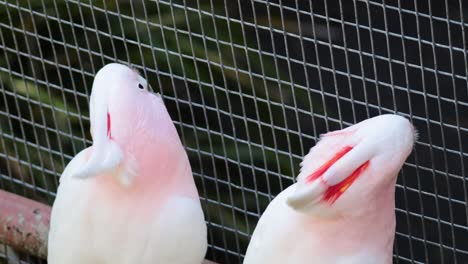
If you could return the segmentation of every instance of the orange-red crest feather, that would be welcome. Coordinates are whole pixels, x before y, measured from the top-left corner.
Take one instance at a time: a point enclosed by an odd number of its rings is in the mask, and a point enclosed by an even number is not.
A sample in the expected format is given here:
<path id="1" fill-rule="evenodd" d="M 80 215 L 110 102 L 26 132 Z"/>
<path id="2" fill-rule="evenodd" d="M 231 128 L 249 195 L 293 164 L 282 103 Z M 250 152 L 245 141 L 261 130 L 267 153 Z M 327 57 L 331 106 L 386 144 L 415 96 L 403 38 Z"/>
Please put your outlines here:
<path id="1" fill-rule="evenodd" d="M 326 190 L 323 196 L 322 200 L 332 205 L 366 169 L 371 161 L 367 161 L 359 167 L 349 176 L 342 181 L 335 185 L 329 186 Z M 345 146 L 332 157 L 332 158 L 322 165 L 305 179 L 305 182 L 308 183 L 318 179 L 336 162 L 354 148 L 351 146 Z"/>
<path id="2" fill-rule="evenodd" d="M 317 179 L 321 176 L 337 161 L 341 158 L 347 153 L 353 149 L 353 147 L 349 146 L 345 146 L 345 147 L 335 154 L 331 159 L 321 166 L 314 172 L 305 179 L 306 184 L 307 183 Z"/>
<path id="3" fill-rule="evenodd" d="M 349 176 L 344 180 L 337 184 L 332 186 L 329 186 L 327 190 L 325 192 L 323 198 L 323 200 L 328 202 L 329 204 L 333 204 L 349 187 L 361 174 L 368 166 L 370 162 L 371 161 L 367 161 L 358 168 Z"/>

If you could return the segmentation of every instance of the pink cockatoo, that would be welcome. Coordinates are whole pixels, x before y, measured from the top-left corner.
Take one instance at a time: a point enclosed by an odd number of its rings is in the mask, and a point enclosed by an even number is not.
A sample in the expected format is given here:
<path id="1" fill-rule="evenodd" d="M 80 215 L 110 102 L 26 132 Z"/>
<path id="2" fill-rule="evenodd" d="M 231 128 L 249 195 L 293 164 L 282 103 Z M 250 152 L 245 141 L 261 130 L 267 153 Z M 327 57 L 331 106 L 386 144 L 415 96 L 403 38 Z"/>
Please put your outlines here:
<path id="1" fill-rule="evenodd" d="M 207 249 L 207 234 L 206 225 L 188 158 L 179 138 L 177 132 L 160 96 L 152 93 L 147 88 L 147 81 L 135 71 L 123 65 L 113 63 L 105 66 L 96 74 L 93 85 L 90 104 L 90 117 L 93 145 L 77 154 L 66 167 L 61 177 L 56 199 L 52 209 L 48 251 L 48 264 L 136 264 L 171 263 L 198 264 L 202 262 Z"/>
<path id="2" fill-rule="evenodd" d="M 405 118 L 395 115 L 382 115 L 364 121 L 342 130 L 324 134 L 318 143 L 304 158 L 297 182 L 280 193 L 269 205 L 259 221 L 254 232 L 245 257 L 244 264 L 270 263 L 292 263 L 296 264 L 309 263 L 368 264 L 391 263 L 395 230 L 394 194 L 397 176 L 406 159 L 412 151 L 415 137 L 415 131 L 411 123 Z"/>

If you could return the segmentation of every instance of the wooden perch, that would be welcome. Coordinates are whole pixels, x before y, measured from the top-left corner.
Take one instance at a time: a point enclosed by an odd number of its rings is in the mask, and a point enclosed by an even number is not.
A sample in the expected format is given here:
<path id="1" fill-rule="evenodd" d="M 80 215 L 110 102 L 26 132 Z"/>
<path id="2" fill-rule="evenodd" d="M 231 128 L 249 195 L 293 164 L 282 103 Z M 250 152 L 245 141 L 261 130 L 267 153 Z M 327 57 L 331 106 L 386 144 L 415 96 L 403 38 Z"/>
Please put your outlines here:
<path id="1" fill-rule="evenodd" d="M 51 207 L 35 201 L 10 193 L 0 190 L 0 246 L 2 243 L 10 246 L 16 250 L 45 259 L 47 256 L 47 243 L 50 220 Z M 203 264 L 215 264 L 217 263 L 205 260 Z"/>
<path id="2" fill-rule="evenodd" d="M 50 217 L 51 207 L 32 200 L 10 193 L 0 190 L 0 242 L 11 246 L 16 250 L 44 258 L 47 256 L 47 241 Z"/>

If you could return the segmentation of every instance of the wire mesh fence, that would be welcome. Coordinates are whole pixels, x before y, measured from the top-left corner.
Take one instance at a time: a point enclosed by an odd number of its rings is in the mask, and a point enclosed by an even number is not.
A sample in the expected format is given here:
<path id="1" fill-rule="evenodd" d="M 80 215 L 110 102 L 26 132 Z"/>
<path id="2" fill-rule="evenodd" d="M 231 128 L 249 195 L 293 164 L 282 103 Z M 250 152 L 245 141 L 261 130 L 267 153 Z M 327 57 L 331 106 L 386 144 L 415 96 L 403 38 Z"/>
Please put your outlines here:
<path id="1" fill-rule="evenodd" d="M 134 1 L 118 0 L 100 1 L 2 0 L 0 6 L 0 188 L 49 204 L 53 203 L 60 173 L 75 154 L 90 144 L 88 102 L 93 76 L 104 64 L 117 61 L 137 67 L 156 91 L 161 93 L 188 153 L 208 224 L 209 249 L 206 257 L 221 263 L 240 263 L 258 219 L 272 198 L 294 181 L 302 157 L 316 142 L 320 133 L 341 128 L 378 114 L 397 113 L 410 119 L 420 133 L 415 149 L 400 174 L 396 191 L 397 230 L 394 251 L 394 263 L 468 263 L 468 173 L 468 117 L 467 4 L 462 1 L 402 1 L 398 0 L 368 1 L 302 1 L 261 0 L 213 1 Z M 1 245 L 0 262 L 6 261 L 9 250 Z M 27 263 L 43 263 L 28 256 L 19 256 Z"/>

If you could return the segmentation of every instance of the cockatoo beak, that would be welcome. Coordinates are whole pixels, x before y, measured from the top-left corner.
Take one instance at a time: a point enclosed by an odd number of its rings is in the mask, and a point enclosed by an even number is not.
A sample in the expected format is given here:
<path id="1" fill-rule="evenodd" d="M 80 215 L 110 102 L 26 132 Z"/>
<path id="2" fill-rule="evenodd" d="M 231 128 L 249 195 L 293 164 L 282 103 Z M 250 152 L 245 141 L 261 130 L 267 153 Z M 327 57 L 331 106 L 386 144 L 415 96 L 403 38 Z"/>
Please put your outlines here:
<path id="1" fill-rule="evenodd" d="M 100 173 L 113 170 L 121 163 L 123 155 L 121 149 L 113 139 L 112 141 L 111 128 L 111 116 L 108 110 L 108 95 L 102 90 L 93 90 L 90 105 L 90 113 L 91 133 L 93 141 L 91 156 L 84 166 L 74 174 L 75 177 L 86 178 L 94 176 Z"/>
<path id="2" fill-rule="evenodd" d="M 373 150 L 372 145 L 367 142 L 363 141 L 354 146 L 346 146 L 336 152 L 334 156 L 310 174 L 302 181 L 298 183 L 295 192 L 287 198 L 288 205 L 297 210 L 322 202 L 333 204 L 369 166 L 371 157 L 373 156 Z"/>

